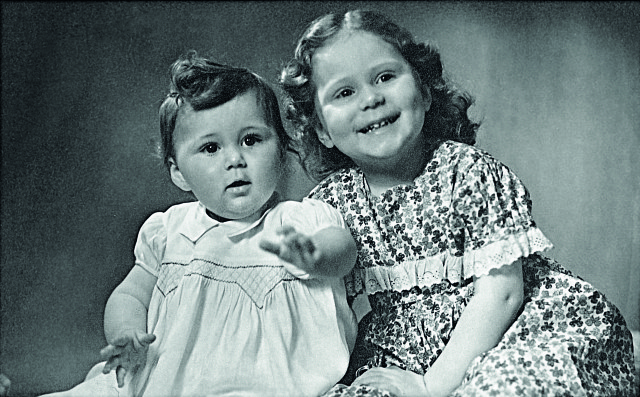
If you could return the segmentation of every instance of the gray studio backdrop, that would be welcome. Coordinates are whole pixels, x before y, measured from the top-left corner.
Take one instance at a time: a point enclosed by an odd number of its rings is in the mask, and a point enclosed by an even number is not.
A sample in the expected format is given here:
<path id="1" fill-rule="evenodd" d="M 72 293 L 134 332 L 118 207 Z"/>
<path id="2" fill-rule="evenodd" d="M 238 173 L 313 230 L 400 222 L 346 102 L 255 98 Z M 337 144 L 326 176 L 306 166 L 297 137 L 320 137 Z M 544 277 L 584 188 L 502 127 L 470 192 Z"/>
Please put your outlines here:
<path id="1" fill-rule="evenodd" d="M 279 66 L 292 54 L 296 38 L 309 21 L 325 12 L 360 7 L 382 10 L 411 30 L 421 40 L 431 40 L 439 46 L 451 77 L 478 98 L 472 114 L 484 120 L 477 144 L 508 164 L 523 180 L 532 194 L 535 220 L 556 246 L 550 254 L 594 284 L 619 306 L 631 327 L 639 327 L 640 245 L 640 37 L 640 7 L 634 3 L 563 3 L 399 2 L 284 2 L 120 2 L 2 3 L 2 154 L 1 371 L 12 378 L 14 395 L 30 395 L 67 388 L 80 381 L 97 358 L 103 344 L 102 318 L 105 301 L 133 264 L 132 249 L 139 226 L 151 213 L 188 198 L 173 186 L 154 153 L 157 108 L 167 88 L 168 65 L 190 48 L 229 63 L 246 66 L 275 82 Z M 285 181 L 285 188 L 291 198 L 301 198 L 313 185 L 298 171 Z"/>

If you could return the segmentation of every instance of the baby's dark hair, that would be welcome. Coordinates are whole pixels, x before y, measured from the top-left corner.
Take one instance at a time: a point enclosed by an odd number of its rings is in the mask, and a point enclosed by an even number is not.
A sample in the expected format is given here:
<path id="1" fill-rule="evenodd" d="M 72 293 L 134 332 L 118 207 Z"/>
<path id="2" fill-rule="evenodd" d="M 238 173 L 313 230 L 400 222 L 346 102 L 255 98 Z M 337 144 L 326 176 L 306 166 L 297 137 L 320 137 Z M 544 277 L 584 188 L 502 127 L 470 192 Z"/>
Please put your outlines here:
<path id="1" fill-rule="evenodd" d="M 217 63 L 200 56 L 195 51 L 191 51 L 186 55 L 174 62 L 170 69 L 170 92 L 159 108 L 161 141 L 159 150 L 163 159 L 165 166 L 170 167 L 170 159 L 175 159 L 175 152 L 173 136 L 179 111 L 183 106 L 190 106 L 195 111 L 205 110 L 219 106 L 238 96 L 250 91 L 255 92 L 257 102 L 262 108 L 266 122 L 275 129 L 278 136 L 282 155 L 290 148 L 290 138 L 283 126 L 277 96 L 269 84 L 261 77 L 247 69 Z"/>
<path id="2" fill-rule="evenodd" d="M 312 178 L 320 180 L 332 172 L 342 168 L 354 166 L 352 160 L 335 148 L 326 148 L 319 140 L 315 129 L 321 127 L 315 108 L 316 88 L 312 81 L 312 59 L 316 51 L 324 46 L 326 42 L 344 30 L 369 32 L 377 35 L 387 42 L 395 46 L 412 68 L 421 85 L 429 86 L 432 98 L 431 108 L 426 113 L 423 129 L 430 147 L 437 142 L 449 139 L 473 145 L 479 125 L 471 121 L 467 114 L 467 110 L 473 103 L 473 98 L 466 93 L 455 89 L 443 76 L 443 69 L 439 52 L 433 46 L 423 43 L 417 43 L 411 33 L 381 14 L 373 11 L 355 10 L 342 14 L 332 13 L 321 17 L 312 22 L 298 41 L 294 58 L 284 66 L 280 79 L 280 85 L 284 93 L 283 103 L 287 118 L 292 124 L 292 135 L 296 149 L 302 160 L 303 167 Z"/>

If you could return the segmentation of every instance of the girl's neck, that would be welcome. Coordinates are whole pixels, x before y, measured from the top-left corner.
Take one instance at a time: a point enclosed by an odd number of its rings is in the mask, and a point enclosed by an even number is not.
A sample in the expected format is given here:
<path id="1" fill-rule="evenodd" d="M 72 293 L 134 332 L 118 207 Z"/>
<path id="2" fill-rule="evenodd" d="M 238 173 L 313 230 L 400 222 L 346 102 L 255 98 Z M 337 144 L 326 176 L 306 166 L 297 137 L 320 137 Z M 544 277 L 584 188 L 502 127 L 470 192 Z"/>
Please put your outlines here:
<path id="1" fill-rule="evenodd" d="M 429 145 L 422 150 L 418 150 L 410 155 L 391 163 L 380 162 L 379 164 L 367 167 L 361 167 L 372 195 L 378 196 L 395 186 L 402 185 L 411 184 L 418 176 L 422 174 L 428 162 L 431 158 L 435 145 Z"/>
<path id="2" fill-rule="evenodd" d="M 409 173 L 399 172 L 392 172 L 396 170 L 387 170 L 386 172 L 383 170 L 367 170 L 363 169 L 363 170 L 369 189 L 374 196 L 378 196 L 395 186 L 408 184 L 412 183 L 415 178 L 420 175 L 420 172 L 413 172 Z M 403 169 L 398 171 L 404 171 Z"/>

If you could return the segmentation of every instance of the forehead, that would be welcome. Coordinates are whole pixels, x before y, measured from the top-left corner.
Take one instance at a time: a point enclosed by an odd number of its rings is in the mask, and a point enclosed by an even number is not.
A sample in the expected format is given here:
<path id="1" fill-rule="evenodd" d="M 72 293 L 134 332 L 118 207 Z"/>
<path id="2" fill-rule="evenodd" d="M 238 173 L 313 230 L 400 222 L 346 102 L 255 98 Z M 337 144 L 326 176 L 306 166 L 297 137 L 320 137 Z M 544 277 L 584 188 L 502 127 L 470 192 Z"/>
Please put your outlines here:
<path id="1" fill-rule="evenodd" d="M 194 110 L 192 106 L 188 104 L 184 106 L 179 110 L 176 122 L 175 133 L 175 140 L 194 138 L 202 135 L 215 134 L 220 135 L 233 134 L 246 129 L 253 128 L 264 128 L 268 126 L 268 122 L 266 119 L 264 109 L 261 105 L 254 90 L 250 90 L 218 106 L 207 109 L 199 110 Z"/>
<path id="2" fill-rule="evenodd" d="M 360 71 L 364 68 L 374 68 L 378 65 L 389 63 L 395 63 L 408 64 L 396 47 L 384 40 L 378 35 L 364 31 L 342 31 L 315 52 L 312 59 L 313 80 L 317 83 L 325 83 L 330 80 L 335 80 L 352 73 Z"/>

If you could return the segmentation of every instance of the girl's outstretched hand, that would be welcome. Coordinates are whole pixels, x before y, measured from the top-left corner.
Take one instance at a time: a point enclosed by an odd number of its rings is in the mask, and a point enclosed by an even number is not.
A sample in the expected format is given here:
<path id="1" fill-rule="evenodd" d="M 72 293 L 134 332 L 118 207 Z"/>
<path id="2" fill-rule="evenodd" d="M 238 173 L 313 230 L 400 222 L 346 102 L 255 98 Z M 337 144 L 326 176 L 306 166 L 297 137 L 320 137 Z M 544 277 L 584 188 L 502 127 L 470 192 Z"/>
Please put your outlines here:
<path id="1" fill-rule="evenodd" d="M 425 384 L 423 376 L 410 371 L 403 370 L 395 366 L 385 368 L 376 367 L 368 370 L 353 381 L 352 385 L 368 385 L 379 389 L 386 390 L 395 395 L 401 397 L 428 397 L 430 396 Z"/>
<path id="2" fill-rule="evenodd" d="M 149 334 L 143 331 L 130 329 L 123 332 L 121 336 L 100 351 L 101 356 L 106 362 L 102 372 L 106 374 L 115 369 L 118 387 L 123 387 L 126 373 L 137 368 L 145 364 L 148 347 L 156 338 L 154 334 Z"/>
<path id="3" fill-rule="evenodd" d="M 262 240 L 260 244 L 261 248 L 278 256 L 283 260 L 293 265 L 293 269 L 287 266 L 288 271 L 298 278 L 304 278 L 314 271 L 321 257 L 321 253 L 316 247 L 310 237 L 298 232 L 291 226 L 283 226 L 277 232 L 278 235 L 283 236 L 281 240 L 277 242 L 268 240 Z"/>

